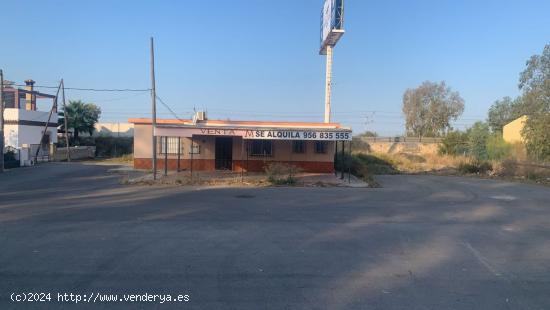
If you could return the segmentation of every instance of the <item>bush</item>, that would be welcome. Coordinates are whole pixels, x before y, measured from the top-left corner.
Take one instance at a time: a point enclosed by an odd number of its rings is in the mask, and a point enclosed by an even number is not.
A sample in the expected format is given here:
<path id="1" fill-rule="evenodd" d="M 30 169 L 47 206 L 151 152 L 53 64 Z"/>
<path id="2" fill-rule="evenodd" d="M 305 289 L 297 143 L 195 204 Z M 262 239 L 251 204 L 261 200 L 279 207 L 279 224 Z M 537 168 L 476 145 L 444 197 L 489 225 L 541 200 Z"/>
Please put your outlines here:
<path id="1" fill-rule="evenodd" d="M 8 150 L 3 154 L 4 158 L 4 162 L 12 161 L 16 161 L 17 160 L 15 154 L 16 153 L 12 150 Z"/>
<path id="2" fill-rule="evenodd" d="M 101 157 L 115 157 L 119 156 L 133 153 L 133 137 L 95 137 L 96 156 Z"/>
<path id="3" fill-rule="evenodd" d="M 371 148 L 369 144 L 363 140 L 361 136 L 357 136 L 359 137 L 353 137 L 352 139 L 351 146 L 354 151 L 369 152 L 371 152 Z"/>
<path id="4" fill-rule="evenodd" d="M 458 167 L 458 171 L 461 173 L 466 174 L 485 174 L 490 171 L 492 171 L 493 168 L 491 163 L 486 161 L 479 161 L 475 160 L 471 162 L 460 163 Z"/>
<path id="5" fill-rule="evenodd" d="M 372 174 L 397 174 L 398 172 L 393 163 L 387 160 L 373 155 L 360 153 L 354 154 L 350 157 L 349 153 L 344 155 L 344 163 L 342 164 L 341 158 L 342 154 L 340 152 L 338 159 L 336 163 L 336 168 L 339 172 L 343 169 L 345 171 L 351 170 L 352 174 L 362 178 L 364 178 Z"/>
<path id="6" fill-rule="evenodd" d="M 499 176 L 506 177 L 517 177 L 534 181 L 547 183 L 550 179 L 550 169 L 546 168 L 542 165 L 536 163 L 530 162 L 519 162 L 513 159 L 507 159 L 499 163 L 498 168 L 499 169 L 495 169 L 495 174 Z"/>
<path id="7" fill-rule="evenodd" d="M 461 155 L 471 155 L 476 161 L 491 160 L 500 160 L 511 157 L 513 151 L 517 151 L 512 145 L 504 141 L 500 133 L 490 134 L 489 127 L 486 123 L 477 122 L 466 132 L 455 131 L 447 134 L 442 141 L 439 147 L 439 155 L 450 155 L 454 156 Z"/>
<path id="8" fill-rule="evenodd" d="M 512 152 L 512 145 L 504 141 L 504 140 L 500 134 L 492 135 L 487 139 L 486 145 L 487 155 L 488 159 L 493 160 L 502 160 L 510 157 Z"/>
<path id="9" fill-rule="evenodd" d="M 124 155 L 133 154 L 133 137 L 120 137 L 100 136 L 98 137 L 80 137 L 77 142 L 71 140 L 71 146 L 96 146 L 96 157 L 118 157 Z M 57 142 L 57 147 L 65 147 L 65 143 L 64 139 L 60 139 L 58 143 Z"/>
<path id="10" fill-rule="evenodd" d="M 267 175 L 269 182 L 276 185 L 294 185 L 296 182 L 295 175 L 301 172 L 301 168 L 300 170 L 297 166 L 280 163 L 270 163 L 265 167 L 265 171 Z"/>
<path id="11" fill-rule="evenodd" d="M 466 155 L 468 152 L 468 136 L 465 132 L 457 131 L 452 131 L 447 134 L 442 140 L 438 151 L 440 155 L 450 155 L 454 156 L 461 155 Z"/>
<path id="12" fill-rule="evenodd" d="M 489 126 L 485 123 L 481 122 L 476 122 L 472 127 L 468 129 L 467 133 L 468 137 L 468 145 L 469 153 L 476 161 L 480 162 L 488 159 L 487 146 L 487 142 L 489 138 L 490 134 Z"/>
<path id="13" fill-rule="evenodd" d="M 496 175 L 506 177 L 512 177 L 517 176 L 518 172 L 518 168 L 517 161 L 513 159 L 506 159 L 497 164 L 497 166 L 494 170 Z"/>
<path id="14" fill-rule="evenodd" d="M 11 149 L 9 149 L 3 154 L 4 158 L 4 168 L 8 169 L 20 167 L 20 163 L 19 160 L 16 159 L 15 152 Z"/>
<path id="15" fill-rule="evenodd" d="M 540 161 L 550 162 L 550 113 L 545 113 L 543 112 L 536 115 L 531 115 L 527 120 L 524 128 L 521 135 L 525 138 L 527 152 L 532 159 Z"/>

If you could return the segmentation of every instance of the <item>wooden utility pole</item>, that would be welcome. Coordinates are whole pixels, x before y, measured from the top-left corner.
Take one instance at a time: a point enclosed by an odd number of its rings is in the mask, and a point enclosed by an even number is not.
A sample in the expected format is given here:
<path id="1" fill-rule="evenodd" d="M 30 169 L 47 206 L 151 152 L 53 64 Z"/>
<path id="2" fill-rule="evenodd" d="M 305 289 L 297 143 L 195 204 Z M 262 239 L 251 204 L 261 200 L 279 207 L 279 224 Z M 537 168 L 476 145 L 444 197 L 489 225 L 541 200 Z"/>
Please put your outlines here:
<path id="1" fill-rule="evenodd" d="M 67 162 L 70 162 L 70 148 L 69 141 L 68 128 L 67 111 L 66 107 L 65 94 L 64 81 L 65 80 L 61 79 L 62 89 L 62 98 L 64 114 L 64 125 L 65 129 L 66 149 L 66 156 Z"/>
<path id="2" fill-rule="evenodd" d="M 35 156 L 35 163 L 39 162 L 38 161 L 38 156 L 41 149 L 43 140 L 47 133 L 52 114 L 54 114 L 53 113 L 55 109 L 57 114 L 57 100 L 62 86 L 62 82 L 60 82 L 53 102 L 52 107 L 49 112 L 48 118 L 45 124 L 45 127 L 40 140 L 39 145 L 36 151 Z"/>
<path id="3" fill-rule="evenodd" d="M 1 174 L 4 170 L 4 100 L 3 91 L 4 85 L 3 72 L 0 68 L 0 172 Z"/>
<path id="4" fill-rule="evenodd" d="M 153 177 L 156 181 L 157 167 L 157 157 L 156 148 L 157 146 L 155 133 L 156 125 L 156 85 L 155 81 L 154 58 L 154 40 L 152 36 L 150 39 L 150 49 L 151 57 L 150 61 L 151 73 L 151 82 L 152 88 L 151 86 L 152 109 L 152 159 Z"/>

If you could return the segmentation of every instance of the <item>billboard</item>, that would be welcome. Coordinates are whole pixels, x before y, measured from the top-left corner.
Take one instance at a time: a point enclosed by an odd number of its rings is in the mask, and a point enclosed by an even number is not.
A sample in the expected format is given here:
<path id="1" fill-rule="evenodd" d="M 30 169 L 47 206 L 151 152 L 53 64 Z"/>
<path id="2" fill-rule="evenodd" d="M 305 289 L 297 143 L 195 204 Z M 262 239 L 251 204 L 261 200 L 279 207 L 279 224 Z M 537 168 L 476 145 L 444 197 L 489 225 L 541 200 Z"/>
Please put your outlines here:
<path id="1" fill-rule="evenodd" d="M 344 0 L 325 0 L 321 14 L 321 49 L 320 54 L 326 54 L 326 48 L 328 44 L 334 46 L 343 34 L 344 32 L 343 26 L 344 16 Z"/>

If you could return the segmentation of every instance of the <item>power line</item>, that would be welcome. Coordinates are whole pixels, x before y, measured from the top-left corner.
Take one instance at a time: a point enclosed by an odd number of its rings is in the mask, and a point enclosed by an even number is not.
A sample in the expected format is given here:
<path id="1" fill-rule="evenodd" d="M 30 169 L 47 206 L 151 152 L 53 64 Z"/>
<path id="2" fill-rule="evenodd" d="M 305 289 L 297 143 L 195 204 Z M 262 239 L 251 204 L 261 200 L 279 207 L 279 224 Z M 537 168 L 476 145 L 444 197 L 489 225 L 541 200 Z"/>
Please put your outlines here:
<path id="1" fill-rule="evenodd" d="M 67 87 L 64 89 L 69 90 L 84 91 L 105 92 L 146 92 L 152 90 L 150 89 L 107 89 L 87 88 L 83 88 Z M 56 86 L 55 86 L 33 85 L 35 86 L 32 87 L 37 88 L 55 89 L 58 87 Z M 13 84 L 13 86 L 22 87 L 24 87 L 28 85 L 18 84 Z"/>
<path id="2" fill-rule="evenodd" d="M 185 120 L 181 119 L 162 99 L 157 95 L 156 97 L 163 106 L 178 120 L 182 122 L 185 122 Z"/>

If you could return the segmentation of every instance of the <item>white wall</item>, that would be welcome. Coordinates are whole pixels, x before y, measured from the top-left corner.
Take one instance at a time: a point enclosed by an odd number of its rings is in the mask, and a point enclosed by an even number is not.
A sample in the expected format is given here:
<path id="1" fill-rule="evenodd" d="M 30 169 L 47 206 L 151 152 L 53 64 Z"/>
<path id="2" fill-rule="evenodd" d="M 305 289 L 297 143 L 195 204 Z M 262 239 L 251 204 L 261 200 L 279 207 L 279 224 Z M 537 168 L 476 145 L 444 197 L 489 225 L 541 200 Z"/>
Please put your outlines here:
<path id="1" fill-rule="evenodd" d="M 18 125 L 9 125 L 5 124 L 4 127 L 4 136 L 5 146 L 10 146 L 16 148 L 19 146 L 18 139 Z"/>
<path id="2" fill-rule="evenodd" d="M 134 137 L 134 124 L 128 123 L 97 123 L 95 126 L 94 136 L 101 136 L 122 137 Z"/>
<path id="3" fill-rule="evenodd" d="M 18 137 L 19 147 L 25 144 L 40 144 L 41 139 L 44 131 L 44 127 L 39 126 L 35 126 L 19 125 L 19 135 Z M 50 143 L 57 143 L 57 128 L 48 127 L 48 131 L 50 135 Z"/>
<path id="4" fill-rule="evenodd" d="M 11 146 L 17 148 L 21 147 L 24 144 L 40 144 L 42 136 L 45 126 L 5 124 L 4 134 L 5 144 L 7 146 Z M 18 121 L 22 120 L 40 122 L 46 122 L 48 119 L 49 112 L 39 111 L 29 111 L 21 109 L 7 108 L 4 113 L 4 117 L 5 121 Z M 57 127 L 48 127 L 48 131 L 50 134 L 50 143 L 57 143 Z M 57 124 L 57 113 L 52 113 L 49 123 L 53 123 Z"/>
<path id="5" fill-rule="evenodd" d="M 4 118 L 6 121 L 11 120 L 15 121 L 20 120 L 32 121 L 43 122 L 48 121 L 49 111 L 30 111 L 22 109 L 8 108 L 4 112 Z M 57 113 L 52 113 L 50 120 L 51 123 L 57 123 L 58 119 Z"/>

